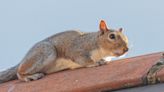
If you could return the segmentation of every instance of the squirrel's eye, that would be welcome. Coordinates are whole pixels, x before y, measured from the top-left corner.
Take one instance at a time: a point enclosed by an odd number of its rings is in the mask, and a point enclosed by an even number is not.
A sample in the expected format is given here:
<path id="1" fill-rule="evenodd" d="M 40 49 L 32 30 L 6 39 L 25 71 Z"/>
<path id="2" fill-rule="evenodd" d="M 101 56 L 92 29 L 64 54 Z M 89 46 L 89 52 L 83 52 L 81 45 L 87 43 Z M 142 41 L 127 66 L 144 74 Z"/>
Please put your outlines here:
<path id="1" fill-rule="evenodd" d="M 111 39 L 115 39 L 116 38 L 114 34 L 110 34 L 109 37 Z"/>

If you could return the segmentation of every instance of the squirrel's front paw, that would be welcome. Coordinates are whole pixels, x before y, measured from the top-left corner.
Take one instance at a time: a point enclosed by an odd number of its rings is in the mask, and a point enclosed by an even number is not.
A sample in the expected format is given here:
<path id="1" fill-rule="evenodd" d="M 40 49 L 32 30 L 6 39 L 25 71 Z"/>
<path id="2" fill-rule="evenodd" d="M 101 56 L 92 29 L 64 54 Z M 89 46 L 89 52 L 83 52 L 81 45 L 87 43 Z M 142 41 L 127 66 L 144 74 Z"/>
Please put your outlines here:
<path id="1" fill-rule="evenodd" d="M 95 67 L 107 64 L 108 63 L 104 60 L 102 59 L 93 64 L 88 65 L 85 67 Z"/>
<path id="2" fill-rule="evenodd" d="M 107 64 L 107 62 L 103 59 L 99 60 L 98 62 L 96 62 L 99 66 Z"/>

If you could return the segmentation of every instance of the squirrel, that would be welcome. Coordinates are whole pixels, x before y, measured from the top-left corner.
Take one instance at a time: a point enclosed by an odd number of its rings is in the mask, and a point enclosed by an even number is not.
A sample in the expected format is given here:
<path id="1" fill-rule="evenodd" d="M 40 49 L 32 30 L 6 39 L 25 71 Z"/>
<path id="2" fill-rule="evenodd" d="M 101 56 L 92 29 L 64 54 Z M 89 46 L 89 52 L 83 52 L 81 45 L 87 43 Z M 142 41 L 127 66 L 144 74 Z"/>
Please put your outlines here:
<path id="1" fill-rule="evenodd" d="M 84 33 L 79 31 L 73 30 L 58 33 L 43 40 L 37 43 L 32 47 L 19 64 L 5 71 L 0 72 L 0 83 L 6 82 L 11 80 L 18 79 L 22 81 L 28 82 L 29 81 L 37 80 L 45 76 L 45 75 L 61 71 L 67 69 L 73 69 L 85 67 L 93 67 L 103 65 L 108 63 L 102 58 L 109 56 L 119 57 L 120 56 L 124 54 L 128 51 L 128 38 L 122 33 L 123 29 L 122 28 L 116 29 L 112 29 L 108 28 L 104 20 L 101 20 L 99 26 L 99 31 L 97 32 Z"/>

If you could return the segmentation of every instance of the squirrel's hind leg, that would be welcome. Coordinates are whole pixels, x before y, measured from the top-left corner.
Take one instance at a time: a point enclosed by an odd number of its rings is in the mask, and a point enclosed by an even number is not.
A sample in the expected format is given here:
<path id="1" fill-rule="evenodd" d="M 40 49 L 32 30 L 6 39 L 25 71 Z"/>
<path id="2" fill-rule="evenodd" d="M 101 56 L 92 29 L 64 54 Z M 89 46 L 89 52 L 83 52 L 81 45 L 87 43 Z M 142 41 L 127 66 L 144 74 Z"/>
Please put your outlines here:
<path id="1" fill-rule="evenodd" d="M 32 81 L 40 79 L 46 75 L 43 73 L 37 73 L 35 74 L 24 77 L 24 81 L 29 82 L 27 81 Z"/>
<path id="2" fill-rule="evenodd" d="M 52 67 L 53 67 L 55 61 L 57 57 L 57 53 L 55 47 L 51 44 L 48 42 L 41 42 L 37 44 L 29 51 L 29 52 L 25 57 L 22 62 L 19 66 L 17 71 L 17 75 L 20 80 L 24 81 L 28 81 L 37 80 L 43 77 L 46 73 L 46 71 Z"/>

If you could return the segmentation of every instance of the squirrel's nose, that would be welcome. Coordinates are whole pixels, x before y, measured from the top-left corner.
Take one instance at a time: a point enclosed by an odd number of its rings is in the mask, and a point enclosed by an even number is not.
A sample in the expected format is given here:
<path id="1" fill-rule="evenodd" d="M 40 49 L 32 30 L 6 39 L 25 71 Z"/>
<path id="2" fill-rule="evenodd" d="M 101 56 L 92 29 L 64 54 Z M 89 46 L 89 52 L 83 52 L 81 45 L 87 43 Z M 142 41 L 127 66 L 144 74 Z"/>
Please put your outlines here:
<path id="1" fill-rule="evenodd" d="M 126 52 L 130 49 L 128 48 L 124 48 L 123 51 Z"/>

